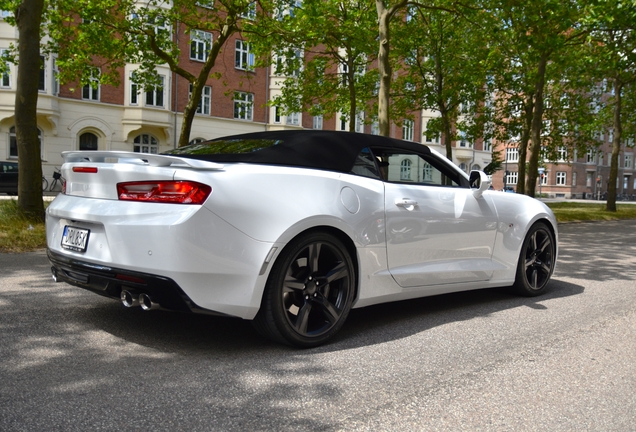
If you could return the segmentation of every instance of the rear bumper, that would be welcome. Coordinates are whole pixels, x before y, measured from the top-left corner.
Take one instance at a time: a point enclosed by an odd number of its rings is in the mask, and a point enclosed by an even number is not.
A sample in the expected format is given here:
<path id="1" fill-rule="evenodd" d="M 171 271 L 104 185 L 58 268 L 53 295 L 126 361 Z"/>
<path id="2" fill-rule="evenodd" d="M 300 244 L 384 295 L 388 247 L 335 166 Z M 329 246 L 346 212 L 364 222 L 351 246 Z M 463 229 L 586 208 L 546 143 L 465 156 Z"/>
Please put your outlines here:
<path id="1" fill-rule="evenodd" d="M 118 300 L 123 289 L 147 294 L 164 309 L 174 311 L 200 313 L 225 316 L 229 315 L 199 307 L 191 300 L 174 280 L 161 276 L 140 272 L 100 265 L 66 256 L 47 249 L 47 256 L 52 266 L 51 270 L 56 282 L 64 282 L 90 291 L 100 295 Z"/>

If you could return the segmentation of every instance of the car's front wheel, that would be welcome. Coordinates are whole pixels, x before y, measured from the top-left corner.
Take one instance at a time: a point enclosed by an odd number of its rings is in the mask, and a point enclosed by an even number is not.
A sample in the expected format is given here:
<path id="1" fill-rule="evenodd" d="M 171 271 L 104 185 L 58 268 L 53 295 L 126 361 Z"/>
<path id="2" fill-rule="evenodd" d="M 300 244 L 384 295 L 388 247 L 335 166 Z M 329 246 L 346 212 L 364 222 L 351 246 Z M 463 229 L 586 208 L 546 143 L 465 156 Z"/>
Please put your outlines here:
<path id="1" fill-rule="evenodd" d="M 255 328 L 265 336 L 276 341 L 299 347 L 313 347 L 324 343 L 335 335 L 343 325 L 350 311 L 354 296 L 356 280 L 354 265 L 348 251 L 339 239 L 328 233 L 314 232 L 300 236 L 288 244 L 275 263 L 266 285 L 261 308 L 254 321 Z"/>
<path id="2" fill-rule="evenodd" d="M 516 278 L 513 287 L 517 293 L 527 296 L 536 296 L 545 292 L 546 288 L 554 269 L 556 254 L 556 249 L 554 236 L 552 232 L 546 224 L 541 221 L 532 226 L 523 242 L 517 268 Z"/>

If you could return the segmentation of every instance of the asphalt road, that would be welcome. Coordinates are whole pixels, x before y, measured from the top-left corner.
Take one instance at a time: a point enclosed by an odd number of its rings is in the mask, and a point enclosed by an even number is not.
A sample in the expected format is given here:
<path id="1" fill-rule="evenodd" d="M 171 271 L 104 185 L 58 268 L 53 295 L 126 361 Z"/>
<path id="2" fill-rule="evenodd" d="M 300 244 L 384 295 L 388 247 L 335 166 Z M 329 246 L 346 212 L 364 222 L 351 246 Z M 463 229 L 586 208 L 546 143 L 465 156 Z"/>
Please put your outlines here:
<path id="1" fill-rule="evenodd" d="M 560 262 L 547 295 L 533 299 L 513 297 L 504 290 L 484 290 L 376 306 L 354 311 L 334 344 L 311 350 L 297 350 L 264 342 L 247 323 L 240 320 L 125 309 L 118 303 L 67 285 L 52 283 L 44 253 L 0 254 L 0 431 L 160 431 L 189 430 L 206 431 L 299 430 L 426 431 L 636 431 L 636 221 L 562 225 Z"/>

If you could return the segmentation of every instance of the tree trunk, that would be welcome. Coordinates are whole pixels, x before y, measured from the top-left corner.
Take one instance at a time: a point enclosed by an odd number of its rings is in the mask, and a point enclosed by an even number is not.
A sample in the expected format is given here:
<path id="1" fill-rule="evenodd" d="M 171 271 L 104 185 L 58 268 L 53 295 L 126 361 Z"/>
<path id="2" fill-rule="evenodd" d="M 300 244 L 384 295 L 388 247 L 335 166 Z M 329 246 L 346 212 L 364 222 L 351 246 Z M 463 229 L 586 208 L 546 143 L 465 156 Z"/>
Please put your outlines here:
<path id="1" fill-rule="evenodd" d="M 617 211 L 616 203 L 617 191 L 618 164 L 621 145 L 622 129 L 621 117 L 622 101 L 621 95 L 623 84 L 619 79 L 616 79 L 614 84 L 615 86 L 615 100 L 613 120 L 614 133 L 613 136 L 610 172 L 608 182 L 608 195 L 606 205 L 606 211 L 615 212 Z"/>
<path id="2" fill-rule="evenodd" d="M 516 193 L 525 194 L 526 166 L 527 152 L 532 124 L 534 108 L 534 92 L 533 94 L 528 95 L 524 105 L 524 115 L 525 113 L 523 128 L 518 150 L 518 175 L 517 188 Z"/>
<path id="3" fill-rule="evenodd" d="M 541 138 L 543 115 L 543 94 L 545 83 L 545 78 L 547 63 L 547 55 L 543 54 L 539 62 L 537 73 L 537 79 L 535 87 L 536 98 L 535 96 L 534 113 L 532 122 L 531 141 L 531 150 L 528 168 L 528 176 L 526 184 L 526 193 L 528 196 L 535 197 L 535 193 L 538 174 L 539 157 L 541 153 Z"/>
<path id="4" fill-rule="evenodd" d="M 189 101 L 184 110 L 180 134 L 178 142 L 178 147 L 182 147 L 188 144 L 192 127 L 192 123 L 207 80 L 218 56 L 222 48 L 230 36 L 234 34 L 237 29 L 235 24 L 227 24 L 212 45 L 210 52 L 208 53 L 208 57 L 203 67 L 200 71 L 194 82 L 189 81 L 193 86 L 191 95 Z M 189 72 L 178 68 L 177 74 L 187 78 L 195 79 Z M 177 104 L 177 98 L 175 98 L 175 104 Z M 177 105 L 174 109 L 178 109 Z"/>
<path id="5" fill-rule="evenodd" d="M 40 56 L 40 27 L 43 9 L 43 0 L 23 0 L 16 10 L 16 23 L 19 34 L 18 46 L 19 60 L 16 92 L 15 115 L 16 136 L 18 153 L 18 160 L 20 172 L 18 190 L 18 206 L 28 217 L 36 221 L 44 221 L 44 209 L 42 195 L 42 180 L 41 147 L 38 135 L 37 116 L 38 87 L 41 63 Z"/>
<path id="6" fill-rule="evenodd" d="M 392 72 L 389 58 L 390 48 L 390 21 L 391 15 L 389 10 L 387 10 L 382 0 L 376 0 L 376 5 L 378 16 L 379 38 L 378 66 L 380 85 L 378 97 L 378 116 L 379 134 L 382 136 L 390 136 L 390 98 L 391 76 Z"/>
<path id="7" fill-rule="evenodd" d="M 348 72 L 347 70 L 348 78 L 348 85 L 350 105 L 349 114 L 350 121 L 349 126 L 349 132 L 356 132 L 357 114 L 357 110 L 355 82 L 355 71 L 354 67 L 355 65 L 352 59 L 353 56 L 348 52 Z"/>
<path id="8" fill-rule="evenodd" d="M 452 124 L 449 112 L 445 109 L 440 111 L 442 120 L 442 147 L 444 147 L 446 151 L 446 157 L 452 162 Z"/>

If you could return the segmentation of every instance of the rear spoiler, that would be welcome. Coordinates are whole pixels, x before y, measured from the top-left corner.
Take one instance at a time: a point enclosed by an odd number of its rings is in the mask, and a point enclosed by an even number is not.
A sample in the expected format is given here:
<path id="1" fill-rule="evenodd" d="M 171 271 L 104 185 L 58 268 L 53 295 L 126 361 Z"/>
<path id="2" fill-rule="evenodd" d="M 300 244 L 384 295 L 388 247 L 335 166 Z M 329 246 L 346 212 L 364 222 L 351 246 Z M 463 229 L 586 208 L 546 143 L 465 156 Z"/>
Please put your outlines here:
<path id="1" fill-rule="evenodd" d="M 170 155 L 162 155 L 132 152 L 126 151 L 65 151 L 61 153 L 65 162 L 125 163 L 161 167 L 170 167 L 168 166 L 183 167 L 204 170 L 221 170 L 225 165 L 212 162 Z"/>

